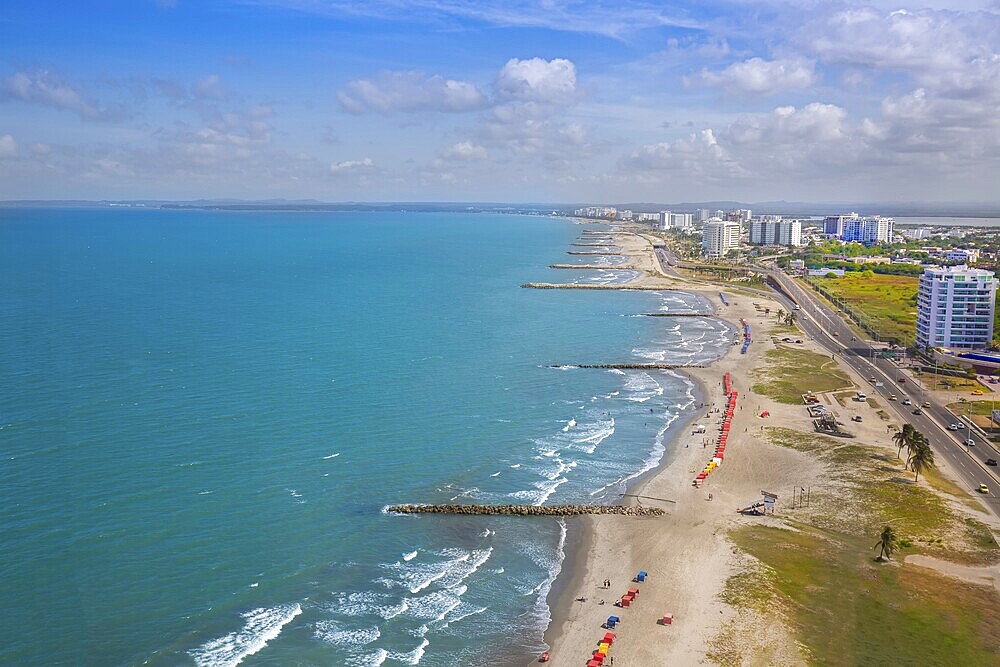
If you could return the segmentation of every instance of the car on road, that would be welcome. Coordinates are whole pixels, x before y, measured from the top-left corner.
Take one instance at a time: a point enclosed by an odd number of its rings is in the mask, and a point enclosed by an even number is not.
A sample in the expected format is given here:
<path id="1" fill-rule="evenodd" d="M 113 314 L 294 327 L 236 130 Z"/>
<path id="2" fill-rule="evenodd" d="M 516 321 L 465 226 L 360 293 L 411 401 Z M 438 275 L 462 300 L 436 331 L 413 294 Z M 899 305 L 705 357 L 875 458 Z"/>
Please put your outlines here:
<path id="1" fill-rule="evenodd" d="M 869 380 L 873 384 L 877 382 L 877 378 L 875 376 L 871 376 Z"/>
<path id="2" fill-rule="evenodd" d="M 897 379 L 898 383 L 903 384 L 907 381 L 906 380 L 904 376 L 903 378 L 902 376 Z"/>
<path id="3" fill-rule="evenodd" d="M 922 407 L 927 408 L 929 408 L 931 405 L 929 401 L 925 401 L 922 405 Z"/>
<path id="4" fill-rule="evenodd" d="M 796 304 L 794 305 L 793 306 L 793 310 L 797 310 L 795 311 L 801 310 L 801 309 L 800 305 Z"/>
<path id="5" fill-rule="evenodd" d="M 954 423 L 952 423 L 947 427 L 949 431 L 955 431 L 959 430 L 959 425 Z"/>
<path id="6" fill-rule="evenodd" d="M 955 424 L 960 430 L 966 428 L 965 424 L 961 422 L 959 422 Z"/>
<path id="7" fill-rule="evenodd" d="M 971 393 L 971 395 L 980 396 L 984 394 L 985 393 L 981 390 L 976 389 L 978 390 L 973 390 Z"/>
<path id="8" fill-rule="evenodd" d="M 983 483 L 981 483 L 978 488 L 979 493 L 986 494 L 990 494 L 989 489 L 987 485 Z"/>
<path id="9" fill-rule="evenodd" d="M 883 387 L 884 385 L 884 383 L 880 381 L 876 381 L 875 384 L 876 387 Z"/>
<path id="10" fill-rule="evenodd" d="M 840 333 L 838 331 L 834 331 L 832 336 L 839 337 Z"/>
<path id="11" fill-rule="evenodd" d="M 897 400 L 897 396 L 894 394 L 890 394 L 889 399 L 891 401 L 895 401 Z"/>
<path id="12" fill-rule="evenodd" d="M 921 415 L 923 414 L 921 408 L 918 407 L 912 411 L 912 414 L 917 415 Z"/>
<path id="13" fill-rule="evenodd" d="M 975 441 L 973 438 L 970 438 L 966 439 L 965 444 L 969 447 L 975 446 Z"/>
<path id="14" fill-rule="evenodd" d="M 903 400 L 902 404 L 907 406 L 912 405 L 912 401 L 908 398 Z"/>
<path id="15" fill-rule="evenodd" d="M 998 463 L 996 459 L 990 458 L 985 461 L 986 466 L 994 466 L 994 467 L 998 465 Z"/>

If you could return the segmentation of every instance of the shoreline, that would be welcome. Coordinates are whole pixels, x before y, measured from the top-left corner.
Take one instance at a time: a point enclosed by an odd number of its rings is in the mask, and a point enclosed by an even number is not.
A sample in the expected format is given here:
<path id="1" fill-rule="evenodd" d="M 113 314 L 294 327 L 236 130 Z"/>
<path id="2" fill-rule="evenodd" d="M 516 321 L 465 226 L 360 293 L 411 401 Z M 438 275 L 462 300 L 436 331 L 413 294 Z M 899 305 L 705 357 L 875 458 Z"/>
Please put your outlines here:
<path id="1" fill-rule="evenodd" d="M 568 624 L 574 619 L 573 608 L 580 587 L 574 585 L 574 581 L 592 579 L 591 572 L 598 560 L 594 552 L 597 547 L 596 534 L 599 521 L 596 516 L 582 516 L 567 524 L 567 535 L 562 566 L 551 587 L 546 602 L 550 610 L 550 621 L 543 635 L 543 641 L 548 651 L 566 639 Z M 690 380 L 694 384 L 693 399 L 695 406 L 686 414 L 678 419 L 680 426 L 671 439 L 663 443 L 664 451 L 660 460 L 655 467 L 641 473 L 627 483 L 625 493 L 641 495 L 662 476 L 680 476 L 675 471 L 681 463 L 682 451 L 686 448 L 680 446 L 685 437 L 692 437 L 687 432 L 703 413 L 710 394 L 704 374 L 712 372 L 718 364 L 727 358 L 735 346 L 730 346 L 723 355 L 706 363 L 702 368 L 678 369 L 674 371 Z M 605 591 L 608 613 L 613 613 L 613 590 Z M 710 316 L 721 320 L 736 331 L 736 325 L 716 313 Z M 637 504 L 636 498 L 624 498 L 623 504 Z M 689 292 L 708 298 L 705 294 L 695 290 Z M 532 660 L 531 664 L 536 664 L 537 660 Z"/>
<path id="2" fill-rule="evenodd" d="M 568 524 L 575 538 L 564 546 L 564 561 L 547 597 L 550 620 L 542 639 L 554 665 L 586 664 L 601 634 L 603 620 L 613 614 L 622 616 L 614 654 L 630 664 L 689 664 L 702 661 L 713 639 L 734 611 L 717 597 L 736 566 L 724 530 L 733 517 L 725 510 L 739 505 L 749 491 L 745 479 L 754 440 L 748 432 L 750 409 L 737 413 L 732 426 L 745 428 L 730 440 L 732 454 L 704 488 L 696 488 L 690 483 L 712 452 L 703 445 L 715 436 L 720 416 L 709 412 L 725 403 L 721 380 L 725 371 L 732 372 L 735 387 L 744 399 L 750 394 L 751 374 L 767 344 L 756 344 L 745 355 L 734 352 L 735 345 L 728 345 L 719 356 L 699 366 L 673 369 L 692 383 L 693 409 L 678 419 L 680 426 L 664 444 L 660 463 L 627 482 L 625 493 L 670 499 L 666 516 L 606 521 L 610 517 L 588 516 Z M 735 323 L 742 317 L 766 328 L 756 340 L 765 341 L 768 321 L 757 309 L 757 303 L 772 300 L 766 295 L 749 296 L 737 287 L 719 285 L 665 274 L 647 237 L 629 233 L 621 239 L 622 251 L 642 273 L 624 285 L 691 293 L 704 299 L 712 311 L 709 316 L 725 324 L 732 336 L 742 329 Z M 614 606 L 640 569 L 648 572 L 640 602 L 626 610 Z M 683 630 L 658 623 L 663 613 L 674 613 L 674 626 L 683 625 Z M 703 418 L 709 432 L 696 435 L 690 427 Z M 733 295 L 725 306 L 716 301 L 720 290 Z M 625 497 L 622 504 L 657 503 Z M 602 583 L 611 579 L 610 590 Z"/>

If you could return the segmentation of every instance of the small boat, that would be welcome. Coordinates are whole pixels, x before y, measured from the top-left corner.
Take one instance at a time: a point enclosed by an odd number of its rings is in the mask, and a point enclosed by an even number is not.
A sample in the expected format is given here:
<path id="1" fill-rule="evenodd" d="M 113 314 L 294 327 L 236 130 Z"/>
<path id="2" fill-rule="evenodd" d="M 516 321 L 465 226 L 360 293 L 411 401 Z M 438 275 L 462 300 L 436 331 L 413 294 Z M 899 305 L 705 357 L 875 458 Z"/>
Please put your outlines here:
<path id="1" fill-rule="evenodd" d="M 539 662 L 547 662 L 549 661 L 551 656 L 549 652 L 543 652 L 539 658 Z"/>

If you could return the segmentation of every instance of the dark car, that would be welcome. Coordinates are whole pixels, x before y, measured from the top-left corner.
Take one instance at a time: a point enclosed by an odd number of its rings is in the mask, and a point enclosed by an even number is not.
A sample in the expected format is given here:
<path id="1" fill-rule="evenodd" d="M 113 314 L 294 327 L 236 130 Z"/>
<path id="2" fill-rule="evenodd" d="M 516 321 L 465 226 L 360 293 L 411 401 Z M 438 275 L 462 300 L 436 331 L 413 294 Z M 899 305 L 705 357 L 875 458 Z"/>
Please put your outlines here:
<path id="1" fill-rule="evenodd" d="M 985 460 L 985 464 L 989 466 L 997 466 L 998 464 L 997 460 L 992 458 Z"/>
<path id="2" fill-rule="evenodd" d="M 922 412 L 921 408 L 917 408 L 912 411 L 912 414 L 916 415 L 920 415 L 923 413 Z"/>

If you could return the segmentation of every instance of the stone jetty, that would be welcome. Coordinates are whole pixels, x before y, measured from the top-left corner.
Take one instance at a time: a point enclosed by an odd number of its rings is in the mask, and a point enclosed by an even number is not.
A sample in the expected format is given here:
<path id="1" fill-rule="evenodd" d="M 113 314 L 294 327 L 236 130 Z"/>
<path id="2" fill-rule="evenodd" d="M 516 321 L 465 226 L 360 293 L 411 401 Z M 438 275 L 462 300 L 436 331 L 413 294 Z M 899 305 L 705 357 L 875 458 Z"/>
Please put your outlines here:
<path id="1" fill-rule="evenodd" d="M 525 516 L 555 516 L 559 517 L 587 515 L 656 516 L 664 515 L 664 511 L 656 507 L 634 506 L 574 505 L 535 506 L 531 505 L 457 505 L 453 504 L 437 505 L 402 504 L 386 507 L 387 512 L 411 514 L 425 513 L 432 514 Z"/>
<path id="2" fill-rule="evenodd" d="M 567 254 L 574 255 L 592 255 L 615 256 L 621 256 L 621 252 L 594 251 L 567 251 Z"/>
<path id="3" fill-rule="evenodd" d="M 550 283 L 536 283 L 525 283 L 521 285 L 522 288 L 531 289 L 578 289 L 601 290 L 628 290 L 651 291 L 675 291 L 681 288 L 674 287 L 643 285 L 635 285 L 628 283 L 602 284 Z M 620 267 L 600 267 L 603 268 L 622 268 Z"/>
<path id="4" fill-rule="evenodd" d="M 627 264 L 605 265 L 581 264 L 550 264 L 547 268 L 558 269 L 590 269 L 607 270 L 612 269 L 619 270 L 636 269 Z"/>

